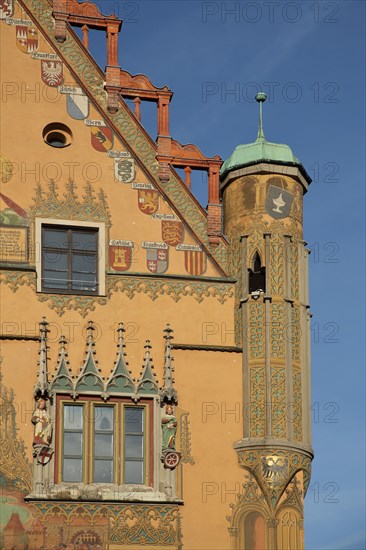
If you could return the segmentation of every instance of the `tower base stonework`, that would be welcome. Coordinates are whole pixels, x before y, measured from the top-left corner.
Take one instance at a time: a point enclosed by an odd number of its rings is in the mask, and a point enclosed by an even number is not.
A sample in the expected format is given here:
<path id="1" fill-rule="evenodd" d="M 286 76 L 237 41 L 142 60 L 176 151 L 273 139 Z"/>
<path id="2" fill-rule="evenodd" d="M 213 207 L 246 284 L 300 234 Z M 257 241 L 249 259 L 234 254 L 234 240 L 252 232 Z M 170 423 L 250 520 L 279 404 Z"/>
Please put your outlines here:
<path id="1" fill-rule="evenodd" d="M 262 450 L 250 451 L 248 456 L 242 461 L 253 463 L 252 468 L 242 464 L 247 471 L 244 483 L 235 503 L 230 504 L 231 515 L 226 517 L 229 523 L 230 546 L 231 550 L 304 550 L 304 532 L 303 528 L 304 510 L 304 499 L 310 476 L 305 470 L 298 470 L 289 481 L 277 480 L 282 477 L 275 468 L 271 467 L 272 474 L 260 473 L 263 482 L 259 482 L 253 471 L 267 471 L 264 465 L 270 463 L 277 464 L 282 463 L 288 465 L 287 460 L 291 461 L 293 469 L 299 458 L 295 452 L 292 456 L 277 448 L 272 455 L 263 456 Z M 244 457 L 239 451 L 239 461 Z M 278 467 L 281 472 L 281 466 Z"/>

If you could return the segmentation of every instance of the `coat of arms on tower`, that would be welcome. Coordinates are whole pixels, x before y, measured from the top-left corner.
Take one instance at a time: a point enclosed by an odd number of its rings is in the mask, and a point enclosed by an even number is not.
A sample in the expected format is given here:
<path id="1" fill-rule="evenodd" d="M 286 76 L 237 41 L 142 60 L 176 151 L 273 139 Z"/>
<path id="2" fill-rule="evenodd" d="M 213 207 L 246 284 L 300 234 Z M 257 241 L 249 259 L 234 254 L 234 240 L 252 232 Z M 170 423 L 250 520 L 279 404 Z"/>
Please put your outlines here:
<path id="1" fill-rule="evenodd" d="M 42 81 L 47 85 L 51 87 L 56 87 L 62 84 L 63 80 L 63 65 L 61 61 L 53 60 L 41 60 L 41 73 Z"/>
<path id="2" fill-rule="evenodd" d="M 36 28 L 32 25 L 16 25 L 16 40 L 17 46 L 22 52 L 27 53 L 31 53 L 35 52 L 38 48 L 38 32 Z M 24 22 L 27 23 L 27 21 Z"/>
<path id="3" fill-rule="evenodd" d="M 289 215 L 293 199 L 293 194 L 281 188 L 271 185 L 270 185 L 268 189 L 266 201 L 266 210 L 268 214 L 272 217 L 276 219 L 280 219 L 285 218 Z"/>
<path id="4" fill-rule="evenodd" d="M 268 485 L 275 486 L 280 486 L 286 483 L 288 474 L 288 459 L 281 456 L 275 455 L 268 456 L 262 456 L 261 460 L 262 466 L 262 475 L 264 480 Z"/>
<path id="5" fill-rule="evenodd" d="M 112 148 L 113 142 L 113 138 L 112 129 L 107 126 L 93 126 L 89 129 L 91 129 L 91 143 L 94 149 L 100 152 L 106 152 Z"/>
<path id="6" fill-rule="evenodd" d="M 150 272 L 158 274 L 164 273 L 167 269 L 169 264 L 169 249 L 162 249 L 152 248 L 146 250 L 147 256 L 147 266 Z"/>
<path id="7" fill-rule="evenodd" d="M 162 220 L 162 238 L 165 243 L 171 246 L 176 246 L 183 241 L 183 226 L 182 222 L 178 221 L 170 221 Z"/>
<path id="8" fill-rule="evenodd" d="M 146 214 L 150 215 L 156 213 L 159 207 L 159 193 L 156 189 L 152 190 L 148 189 L 149 190 L 138 190 L 138 206 L 141 211 Z"/>
<path id="9" fill-rule="evenodd" d="M 132 259 L 132 250 L 134 245 L 132 241 L 118 240 L 111 240 L 109 248 L 109 255 L 110 265 L 113 270 L 120 271 L 127 271 L 131 267 Z"/>
<path id="10" fill-rule="evenodd" d="M 0 20 L 3 20 L 13 15 L 14 8 L 14 4 L 13 0 L 0 0 Z"/>

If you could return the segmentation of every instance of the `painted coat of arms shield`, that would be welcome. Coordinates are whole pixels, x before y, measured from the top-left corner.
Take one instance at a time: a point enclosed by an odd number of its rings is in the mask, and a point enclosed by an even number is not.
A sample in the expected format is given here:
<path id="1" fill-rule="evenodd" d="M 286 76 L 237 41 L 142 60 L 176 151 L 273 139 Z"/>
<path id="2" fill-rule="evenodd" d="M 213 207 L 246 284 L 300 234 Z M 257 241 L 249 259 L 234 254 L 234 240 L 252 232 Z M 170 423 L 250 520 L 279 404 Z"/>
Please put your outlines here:
<path id="1" fill-rule="evenodd" d="M 83 120 L 88 116 L 89 110 L 89 101 L 87 96 L 83 94 L 75 93 L 68 93 L 66 97 L 67 109 L 68 114 L 73 118 L 79 120 Z"/>
<path id="2" fill-rule="evenodd" d="M 41 73 L 42 81 L 47 85 L 51 87 L 56 87 L 62 84 L 63 80 L 63 65 L 61 61 L 55 61 L 41 60 Z"/>
<path id="3" fill-rule="evenodd" d="M 270 485 L 275 486 L 279 486 L 283 485 L 286 481 L 288 474 L 288 459 L 284 457 L 276 455 L 270 455 L 261 457 L 262 474 L 264 481 Z"/>
<path id="4" fill-rule="evenodd" d="M 45 465 L 49 462 L 52 457 L 54 453 L 54 452 L 51 448 L 47 446 L 43 446 L 43 447 L 34 450 L 35 455 L 37 458 L 38 463 Z"/>
<path id="5" fill-rule="evenodd" d="M 179 221 L 168 221 L 162 220 L 162 238 L 165 243 L 171 246 L 176 246 L 181 243 L 182 243 L 183 239 L 183 224 Z"/>
<path id="6" fill-rule="evenodd" d="M 150 215 L 156 213 L 159 207 L 159 192 L 154 189 L 152 190 L 138 190 L 138 206 L 141 211 L 145 214 Z"/>
<path id="7" fill-rule="evenodd" d="M 164 273 L 167 270 L 169 262 L 169 249 L 146 249 L 147 257 L 147 266 L 150 272 L 158 274 Z"/>
<path id="8" fill-rule="evenodd" d="M 109 246 L 109 253 L 110 265 L 113 270 L 120 271 L 126 271 L 131 268 L 132 258 L 132 247 L 126 246 L 121 246 Z"/>
<path id="9" fill-rule="evenodd" d="M 135 164 L 134 159 L 130 158 L 115 158 L 114 160 L 115 176 L 116 180 L 123 183 L 130 183 L 134 180 L 135 176 Z"/>
<path id="10" fill-rule="evenodd" d="M 0 20 L 3 20 L 13 15 L 14 9 L 14 1 L 12 0 L 0 0 Z"/>
<path id="11" fill-rule="evenodd" d="M 107 126 L 92 126 L 91 129 L 91 143 L 94 149 L 100 152 L 106 152 L 112 148 L 113 142 L 113 138 L 112 129 Z"/>
<path id="12" fill-rule="evenodd" d="M 16 39 L 17 47 L 23 52 L 28 54 L 37 51 L 38 47 L 38 33 L 37 29 L 33 26 L 21 25 L 16 25 Z"/>
<path id="13" fill-rule="evenodd" d="M 207 263 L 207 259 L 205 254 L 203 251 L 199 252 L 186 250 L 184 251 L 185 259 L 185 268 L 188 273 L 192 275 L 201 275 L 206 272 Z"/>
<path id="14" fill-rule="evenodd" d="M 290 213 L 293 197 L 292 193 L 278 187 L 270 185 L 268 189 L 266 201 L 266 210 L 269 215 L 275 219 L 279 219 L 286 218 Z"/>

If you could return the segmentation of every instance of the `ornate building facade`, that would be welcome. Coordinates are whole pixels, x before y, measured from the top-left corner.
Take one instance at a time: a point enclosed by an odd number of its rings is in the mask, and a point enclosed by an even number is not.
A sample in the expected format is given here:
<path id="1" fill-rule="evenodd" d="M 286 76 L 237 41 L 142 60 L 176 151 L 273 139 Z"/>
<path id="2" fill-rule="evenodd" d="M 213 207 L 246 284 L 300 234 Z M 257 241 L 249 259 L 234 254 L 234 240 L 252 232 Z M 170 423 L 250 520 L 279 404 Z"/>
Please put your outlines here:
<path id="1" fill-rule="evenodd" d="M 2 323 L 0 484 L 2 489 L 1 548 L 8 549 L 180 549 L 302 550 L 303 546 L 303 502 L 309 482 L 312 456 L 310 414 L 310 320 L 306 247 L 302 230 L 303 197 L 311 180 L 288 146 L 266 141 L 262 126 L 263 93 L 256 96 L 260 109 L 259 137 L 252 143 L 238 146 L 224 163 L 219 156 L 206 157 L 196 145 L 182 145 L 170 135 L 168 116 L 173 93 L 167 86 L 157 89 L 146 75 L 133 76 L 118 65 L 118 38 L 122 23 L 114 15 L 104 16 L 92 2 L 79 3 L 75 0 L 1 0 L 0 7 L 3 72 L 0 206 Z M 89 52 L 89 30 L 100 30 L 106 34 L 107 67 L 102 71 Z M 204 210 L 191 191 L 191 170 L 208 172 L 208 206 Z M 156 103 L 158 124 L 155 142 L 146 132 L 141 121 L 141 102 Z"/>

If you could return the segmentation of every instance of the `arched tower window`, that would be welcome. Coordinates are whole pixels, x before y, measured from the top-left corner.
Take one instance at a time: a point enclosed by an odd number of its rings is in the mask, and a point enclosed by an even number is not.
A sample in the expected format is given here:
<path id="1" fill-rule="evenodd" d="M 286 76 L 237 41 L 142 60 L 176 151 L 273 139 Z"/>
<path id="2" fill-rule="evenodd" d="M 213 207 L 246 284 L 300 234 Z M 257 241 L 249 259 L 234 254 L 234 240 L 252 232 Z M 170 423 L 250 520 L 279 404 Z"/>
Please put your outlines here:
<path id="1" fill-rule="evenodd" d="M 248 268 L 249 284 L 249 293 L 257 291 L 261 291 L 265 292 L 266 288 L 266 277 L 265 268 L 261 262 L 261 258 L 257 250 L 253 259 L 253 268 Z"/>

